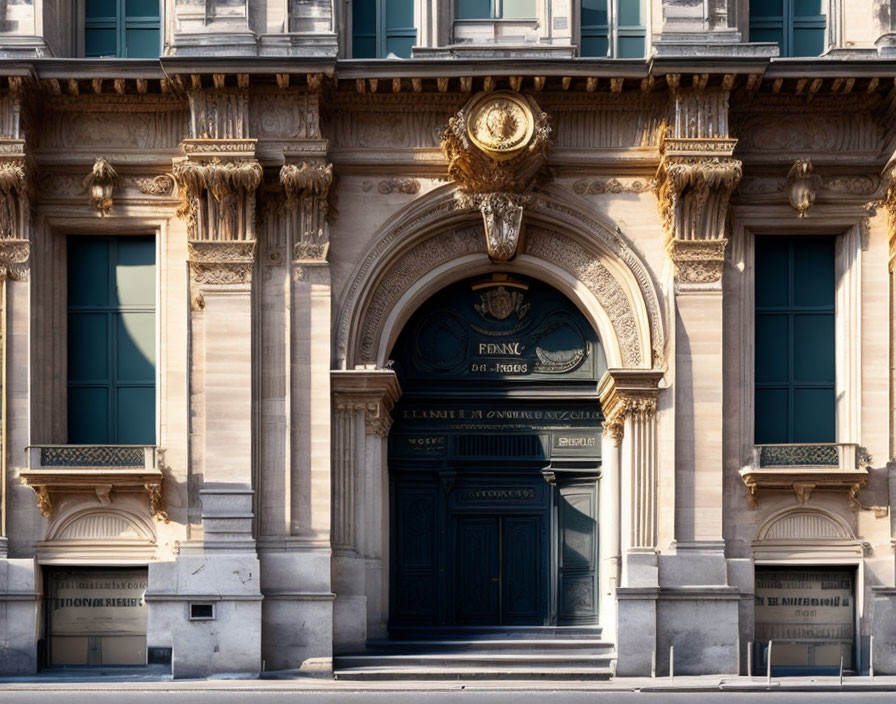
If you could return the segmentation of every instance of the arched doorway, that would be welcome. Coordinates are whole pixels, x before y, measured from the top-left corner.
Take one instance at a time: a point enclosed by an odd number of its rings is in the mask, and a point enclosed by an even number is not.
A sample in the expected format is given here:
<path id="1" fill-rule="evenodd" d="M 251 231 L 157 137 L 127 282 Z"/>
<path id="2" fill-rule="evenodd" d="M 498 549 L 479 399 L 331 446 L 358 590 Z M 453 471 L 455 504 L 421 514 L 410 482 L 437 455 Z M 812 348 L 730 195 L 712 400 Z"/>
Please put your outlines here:
<path id="1" fill-rule="evenodd" d="M 493 273 L 454 283 L 432 296 L 413 313 L 397 339 L 391 354 L 403 395 L 394 409 L 388 452 L 390 495 L 390 630 L 393 636 L 434 628 L 589 625 L 598 623 L 598 484 L 601 462 L 601 416 L 596 385 L 606 369 L 605 357 L 594 329 L 579 309 L 561 292 L 535 279 L 511 273 Z"/>

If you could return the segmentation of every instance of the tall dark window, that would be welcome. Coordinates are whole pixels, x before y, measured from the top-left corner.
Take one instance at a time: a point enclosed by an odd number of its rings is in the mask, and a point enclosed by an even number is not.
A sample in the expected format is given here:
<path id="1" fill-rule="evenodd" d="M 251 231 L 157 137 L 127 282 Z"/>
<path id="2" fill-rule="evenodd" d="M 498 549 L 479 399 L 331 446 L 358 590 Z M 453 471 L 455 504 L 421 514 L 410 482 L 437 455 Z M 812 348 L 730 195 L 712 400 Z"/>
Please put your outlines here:
<path id="1" fill-rule="evenodd" d="M 643 0 L 582 0 L 581 9 L 581 33 L 580 56 L 588 57 L 643 58 L 646 50 L 646 26 L 644 20 Z M 616 38 L 616 45 L 611 48 L 611 8 L 615 8 Z"/>
<path id="2" fill-rule="evenodd" d="M 779 45 L 781 56 L 819 56 L 825 49 L 826 18 L 823 7 L 824 0 L 750 0 L 750 42 L 775 42 Z"/>
<path id="3" fill-rule="evenodd" d="M 834 237 L 796 237 L 758 236 L 755 242 L 755 438 L 756 444 L 835 442 L 835 312 Z"/>
<path id="4" fill-rule="evenodd" d="M 68 442 L 72 444 L 155 444 L 155 246 L 153 237 L 90 237 L 68 238 Z"/>
<path id="5" fill-rule="evenodd" d="M 160 56 L 160 0 L 85 0 L 85 57 L 156 58 Z"/>
<path id="6" fill-rule="evenodd" d="M 414 20 L 413 0 L 354 0 L 352 7 L 352 54 L 354 58 L 383 58 L 393 55 L 400 58 L 409 58 L 417 36 Z"/>

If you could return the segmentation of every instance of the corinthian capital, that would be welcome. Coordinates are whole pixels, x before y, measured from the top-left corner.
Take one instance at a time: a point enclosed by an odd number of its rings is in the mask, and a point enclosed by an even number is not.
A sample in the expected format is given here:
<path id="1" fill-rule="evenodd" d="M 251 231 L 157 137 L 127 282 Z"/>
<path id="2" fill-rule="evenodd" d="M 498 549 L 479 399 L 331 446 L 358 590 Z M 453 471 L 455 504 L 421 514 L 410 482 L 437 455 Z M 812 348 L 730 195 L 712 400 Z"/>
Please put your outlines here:
<path id="1" fill-rule="evenodd" d="M 656 413 L 659 382 L 663 375 L 662 371 L 652 370 L 611 369 L 604 374 L 598 387 L 598 392 L 604 418 L 603 425 L 604 429 L 612 438 L 617 446 L 621 443 L 624 433 L 625 420 L 630 417 L 645 420 L 649 419 Z"/>
<path id="2" fill-rule="evenodd" d="M 297 261 L 325 261 L 328 252 L 329 236 L 327 217 L 327 195 L 333 179 L 332 165 L 327 163 L 302 161 L 301 163 L 287 163 L 281 168 L 280 180 L 285 192 L 289 210 L 287 221 L 293 244 L 293 258 Z"/>
<path id="3" fill-rule="evenodd" d="M 889 270 L 893 272 L 896 267 L 896 155 L 894 155 L 884 170 L 883 176 L 887 185 L 887 189 L 882 204 L 887 210 L 887 226 L 889 250 Z"/>
<path id="4" fill-rule="evenodd" d="M 681 283 L 714 283 L 721 281 L 725 242 L 725 224 L 730 197 L 742 177 L 742 163 L 731 156 L 737 140 L 721 139 L 664 139 L 661 161 L 657 176 L 657 196 L 669 252 L 676 269 L 676 280 Z"/>

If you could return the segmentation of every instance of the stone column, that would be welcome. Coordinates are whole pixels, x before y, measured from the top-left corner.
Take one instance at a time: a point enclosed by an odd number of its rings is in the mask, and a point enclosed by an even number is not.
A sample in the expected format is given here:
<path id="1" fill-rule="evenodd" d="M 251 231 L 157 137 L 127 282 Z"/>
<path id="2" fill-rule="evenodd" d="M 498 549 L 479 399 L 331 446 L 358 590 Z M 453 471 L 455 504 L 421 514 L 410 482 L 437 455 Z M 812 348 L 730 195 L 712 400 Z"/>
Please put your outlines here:
<path id="1" fill-rule="evenodd" d="M 619 585 L 621 544 L 620 519 L 620 437 L 615 437 L 606 425 L 602 435 L 600 494 L 600 623 L 603 629 L 602 636 L 609 641 L 614 641 L 617 633 L 615 593 Z"/>
<path id="2" fill-rule="evenodd" d="M 34 673 L 37 668 L 37 634 L 39 630 L 39 610 L 40 581 L 39 568 L 34 559 L 8 558 L 8 537 L 15 532 L 16 522 L 10 512 L 13 487 L 18 484 L 17 470 L 27 465 L 26 448 L 31 442 L 31 342 L 30 221 L 29 188 L 25 136 L 20 122 L 22 83 L 13 80 L 10 92 L 0 96 L 0 671 L 12 673 Z M 27 511 L 16 512 L 29 522 L 33 520 L 33 496 L 28 496 Z"/>
<path id="3" fill-rule="evenodd" d="M 202 525 L 190 527 L 192 540 L 182 543 L 177 562 L 151 564 L 147 599 L 151 604 L 148 640 L 158 645 L 166 628 L 173 645 L 173 675 L 198 676 L 216 672 L 258 672 L 261 668 L 261 594 L 253 525 L 253 435 L 252 284 L 255 265 L 255 191 L 262 179 L 262 169 L 255 157 L 255 140 L 247 138 L 247 96 L 244 88 L 203 90 L 198 87 L 189 97 L 191 110 L 191 136 L 182 143 L 183 157 L 174 161 L 174 172 L 183 200 L 179 213 L 187 218 L 191 307 L 190 326 L 191 449 L 190 462 L 191 485 L 198 488 Z M 187 621 L 184 601 L 205 599 L 215 601 L 215 627 L 199 629 Z M 157 592 L 164 585 L 176 585 L 176 594 Z"/>
<path id="4" fill-rule="evenodd" d="M 618 531 L 618 543 L 621 556 L 621 572 L 619 585 L 615 591 L 617 603 L 616 643 L 619 675 L 649 675 L 656 641 L 656 601 L 659 587 L 656 542 L 657 488 L 656 425 L 655 421 L 658 386 L 664 372 L 652 370 L 609 369 L 601 380 L 598 390 L 604 415 L 604 433 L 614 447 L 610 454 L 618 453 L 619 520 L 617 525 L 603 523 L 606 530 Z M 604 483 L 612 469 L 612 460 L 602 473 Z M 612 543 L 617 539 L 614 535 L 608 540 Z"/>
<path id="5" fill-rule="evenodd" d="M 675 510 L 675 557 L 664 562 L 662 582 L 674 589 L 703 588 L 707 601 L 698 600 L 700 608 L 712 609 L 714 628 L 730 630 L 729 645 L 710 652 L 717 631 L 707 627 L 701 650 L 704 659 L 695 656 L 689 664 L 692 672 L 737 672 L 738 655 L 736 650 L 737 606 L 728 587 L 723 525 L 724 487 L 723 437 L 725 431 L 723 401 L 723 274 L 726 248 L 725 227 L 729 198 L 741 178 L 741 162 L 732 157 L 736 143 L 728 134 L 728 93 L 724 89 L 704 90 L 694 87 L 673 92 L 675 121 L 671 133 L 662 143 L 657 192 L 667 244 L 667 252 L 674 266 Z M 676 619 L 683 618 L 684 608 L 669 602 L 667 619 L 677 632 L 670 632 L 668 645 L 690 647 Z M 661 641 L 665 653 L 669 647 Z"/>
<path id="6" fill-rule="evenodd" d="M 386 442 L 392 420 L 390 413 L 401 392 L 395 373 L 390 370 L 359 369 L 331 371 L 331 382 L 334 402 L 333 467 L 334 500 L 333 507 L 333 585 L 337 596 L 334 608 L 334 650 L 343 652 L 363 647 L 369 637 L 385 638 L 388 618 L 388 541 L 389 529 L 387 447 Z"/>
<path id="7" fill-rule="evenodd" d="M 295 146 L 302 160 L 294 160 L 289 149 L 279 177 L 286 202 L 281 226 L 285 226 L 287 250 L 291 253 L 288 302 L 287 371 L 289 431 L 285 450 L 288 473 L 286 496 L 282 497 L 288 521 L 282 529 L 269 529 L 259 546 L 265 599 L 263 611 L 263 653 L 267 668 L 329 671 L 332 667 L 333 618 L 333 593 L 331 587 L 331 410 L 330 379 L 331 287 L 328 260 L 327 192 L 332 180 L 332 167 L 324 162 L 327 141 L 314 138 Z M 308 110 L 316 126 L 316 101 Z"/>

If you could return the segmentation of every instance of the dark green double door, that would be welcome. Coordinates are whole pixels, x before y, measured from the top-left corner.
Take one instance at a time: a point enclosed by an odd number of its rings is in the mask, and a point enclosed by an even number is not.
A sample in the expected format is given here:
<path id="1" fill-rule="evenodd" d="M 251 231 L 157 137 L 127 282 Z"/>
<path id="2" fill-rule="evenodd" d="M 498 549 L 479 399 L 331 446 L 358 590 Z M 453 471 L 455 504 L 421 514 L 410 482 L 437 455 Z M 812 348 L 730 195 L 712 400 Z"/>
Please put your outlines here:
<path id="1" fill-rule="evenodd" d="M 545 609 L 545 564 L 544 527 L 541 515 L 470 515 L 456 514 L 451 517 L 453 531 L 454 578 L 454 622 L 459 625 L 538 625 L 543 622 Z"/>

